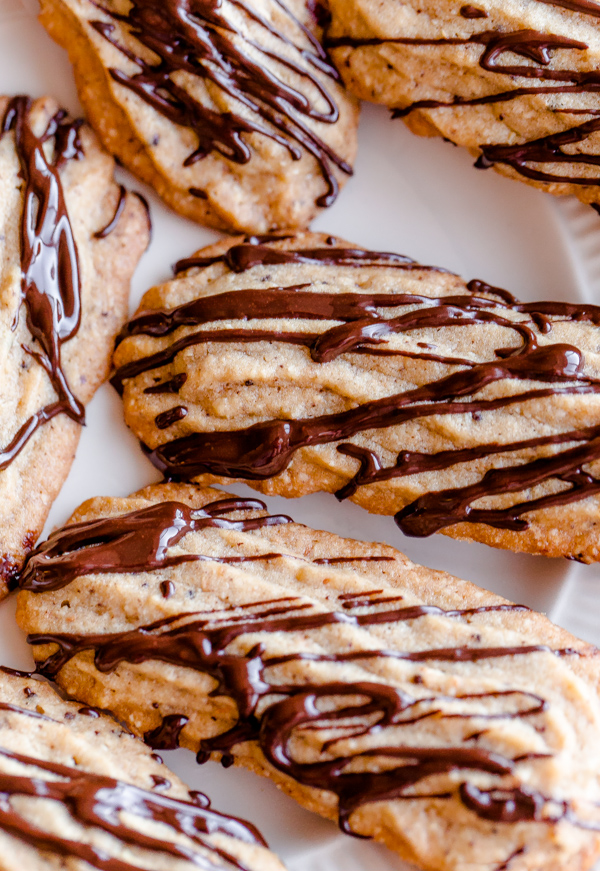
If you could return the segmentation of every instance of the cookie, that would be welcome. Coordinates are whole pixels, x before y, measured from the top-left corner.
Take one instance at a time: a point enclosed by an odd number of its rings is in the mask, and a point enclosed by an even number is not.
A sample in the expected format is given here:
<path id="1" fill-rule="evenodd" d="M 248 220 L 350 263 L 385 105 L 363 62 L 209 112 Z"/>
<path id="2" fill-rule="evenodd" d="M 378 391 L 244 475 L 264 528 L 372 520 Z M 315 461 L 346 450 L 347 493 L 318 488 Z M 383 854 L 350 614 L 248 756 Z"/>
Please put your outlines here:
<path id="1" fill-rule="evenodd" d="M 104 713 L 63 700 L 46 684 L 27 675 L 0 669 L 0 852 L 3 871 L 49 871 L 67 868 L 77 871 L 91 868 L 109 871 L 180 871 L 199 869 L 206 871 L 282 871 L 282 867 L 252 825 L 212 810 L 206 795 L 190 792 L 156 755 Z"/>
<path id="2" fill-rule="evenodd" d="M 267 515 L 262 504 L 188 484 L 156 484 L 130 497 L 92 499 L 31 555 L 21 576 L 17 618 L 34 649 L 38 670 L 82 702 L 108 708 L 154 748 L 188 747 L 202 763 L 211 757 L 266 775 L 304 806 L 338 822 L 345 832 L 375 838 L 422 868 L 438 871 L 487 871 L 510 866 L 511 871 L 559 871 L 589 868 L 600 853 L 600 783 L 598 753 L 600 653 L 523 606 L 514 605 L 471 584 L 414 564 L 392 547 L 350 540 L 295 524 L 288 517 Z"/>
<path id="3" fill-rule="evenodd" d="M 219 229 L 263 233 L 275 228 L 305 228 L 321 208 L 330 205 L 351 173 L 356 150 L 358 104 L 344 91 L 336 71 L 319 42 L 322 32 L 312 3 L 299 0 L 226 0 L 222 3 L 191 4 L 187 2 L 98 0 L 42 0 L 41 20 L 55 40 L 67 49 L 74 69 L 81 102 L 105 146 L 139 177 L 151 185 L 172 208 L 189 218 Z"/>
<path id="4" fill-rule="evenodd" d="M 552 302 L 520 303 L 508 292 L 391 254 L 365 251 L 323 235 L 302 234 L 274 239 L 241 238 L 220 243 L 179 264 L 175 279 L 147 293 L 137 316 L 126 327 L 116 354 L 113 384 L 123 393 L 126 419 L 158 468 L 169 478 L 207 483 L 242 480 L 265 493 L 295 497 L 326 490 L 356 502 L 372 512 L 393 515 L 404 533 L 421 537 L 437 532 L 513 550 L 594 561 L 600 558 L 600 409 L 599 306 Z"/>
<path id="5" fill-rule="evenodd" d="M 600 4 L 586 0 L 482 0 L 473 4 L 435 0 L 400 2 L 393 0 L 329 0 L 332 22 L 326 43 L 347 87 L 361 98 L 393 107 L 395 117 L 402 117 L 413 132 L 428 136 L 437 135 L 469 149 L 477 158 L 476 166 L 483 169 L 493 166 L 498 172 L 556 194 L 574 194 L 586 203 L 600 204 L 600 110 L 598 65 L 600 54 Z"/>
<path id="6" fill-rule="evenodd" d="M 0 482 L 0 597 L 41 533 L 47 514 L 69 471 L 85 417 L 85 406 L 107 375 L 115 337 L 127 316 L 130 278 L 149 240 L 149 223 L 146 204 L 113 181 L 114 161 L 100 148 L 91 129 L 80 121 L 70 121 L 53 99 L 0 98 L 0 187 L 2 194 L 0 214 Z"/>

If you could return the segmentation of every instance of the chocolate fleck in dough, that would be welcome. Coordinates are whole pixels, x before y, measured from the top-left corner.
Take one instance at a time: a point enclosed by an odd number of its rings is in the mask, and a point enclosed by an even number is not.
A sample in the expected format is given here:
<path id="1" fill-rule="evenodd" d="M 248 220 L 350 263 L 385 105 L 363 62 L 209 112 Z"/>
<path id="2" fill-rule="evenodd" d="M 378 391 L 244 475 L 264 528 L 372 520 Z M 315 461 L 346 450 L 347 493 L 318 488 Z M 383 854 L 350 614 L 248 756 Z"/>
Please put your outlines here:
<path id="1" fill-rule="evenodd" d="M 58 871 L 67 867 L 76 871 L 193 871 L 283 871 L 283 866 L 266 848 L 262 838 L 252 825 L 214 811 L 206 795 L 191 792 L 151 751 L 107 715 L 61 699 L 49 685 L 23 674 L 0 668 L 0 865 L 4 871 Z"/>
<path id="2" fill-rule="evenodd" d="M 522 304 L 507 292 L 477 280 L 466 283 L 455 275 L 395 254 L 367 251 L 321 234 L 288 234 L 283 236 L 247 237 L 222 242 L 178 264 L 175 279 L 148 292 L 136 316 L 121 334 L 112 382 L 123 395 L 126 420 L 160 470 L 169 478 L 207 483 L 242 480 L 264 493 L 296 497 L 321 490 L 351 499 L 374 513 L 390 514 L 407 535 L 424 536 L 439 532 L 508 549 L 592 561 L 600 559 L 600 306 L 547 301 Z"/>
<path id="3" fill-rule="evenodd" d="M 470 150 L 482 170 L 493 166 L 498 172 L 555 194 L 573 194 L 586 203 L 600 204 L 600 3 L 592 0 L 483 0 L 472 5 L 436 0 L 400 2 L 396 0 L 329 0 L 332 21 L 325 41 L 347 87 L 360 98 L 386 104 L 418 135 L 438 135 Z"/>
<path id="4" fill-rule="evenodd" d="M 312 4 L 301 0 L 82 0 L 43 0 L 41 20 L 53 37 L 69 51 L 82 104 L 105 146 L 136 174 L 151 185 L 172 208 L 189 218 L 219 229 L 254 232 L 306 227 L 320 210 L 335 202 L 339 189 L 351 175 L 357 144 L 358 105 L 344 90 L 338 74 L 321 45 L 322 28 Z"/>
<path id="5" fill-rule="evenodd" d="M 126 319 L 130 279 L 149 238 L 148 210 L 139 197 L 119 188 L 113 179 L 114 162 L 99 146 L 92 130 L 80 120 L 71 121 L 50 97 L 35 101 L 20 96 L 0 99 L 0 187 L 3 193 L 0 214 L 0 330 L 2 353 L 0 357 L 0 597 L 4 596 L 26 553 L 32 548 L 42 529 L 51 506 L 69 472 L 85 416 L 85 406 L 106 377 L 115 335 Z"/>
<path id="6" fill-rule="evenodd" d="M 511 871 L 589 869 L 600 853 L 600 769 L 598 754 L 600 653 L 535 613 L 444 573 L 417 566 L 391 547 L 350 540 L 295 524 L 285 515 L 270 516 L 262 503 L 186 484 L 169 483 L 150 487 L 130 497 L 91 499 L 31 555 L 20 578 L 17 619 L 32 644 L 38 670 L 83 703 L 108 708 L 157 750 L 183 746 L 196 752 L 200 764 L 212 757 L 266 775 L 302 805 L 338 822 L 343 832 L 378 839 L 410 861 L 429 871 L 498 871 L 510 861 Z"/>

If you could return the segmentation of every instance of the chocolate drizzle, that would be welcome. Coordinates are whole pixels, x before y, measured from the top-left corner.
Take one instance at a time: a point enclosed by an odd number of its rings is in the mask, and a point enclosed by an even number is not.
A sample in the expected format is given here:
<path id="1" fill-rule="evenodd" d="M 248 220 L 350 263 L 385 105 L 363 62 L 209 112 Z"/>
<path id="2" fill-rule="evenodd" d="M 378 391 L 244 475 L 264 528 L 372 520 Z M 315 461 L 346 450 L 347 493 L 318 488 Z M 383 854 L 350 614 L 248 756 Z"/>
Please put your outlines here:
<path id="1" fill-rule="evenodd" d="M 203 871 L 213 871 L 217 868 L 247 870 L 247 866 L 224 849 L 211 842 L 206 836 L 224 834 L 251 844 L 265 844 L 258 833 L 251 825 L 211 810 L 209 804 L 183 801 L 143 790 L 131 784 L 59 764 L 19 754 L 0 748 L 0 758 L 33 768 L 61 779 L 46 779 L 40 774 L 28 776 L 0 772 L 0 829 L 34 847 L 55 856 L 80 860 L 100 871 L 144 871 L 144 867 L 153 867 L 157 856 L 169 857 L 173 860 L 186 860 Z M 28 797 L 60 803 L 74 822 L 88 830 L 95 829 L 111 835 L 123 848 L 134 847 L 148 852 L 153 857 L 150 865 L 133 864 L 110 855 L 107 851 L 84 841 L 76 841 L 63 834 L 49 832 L 36 825 L 28 815 L 21 814 L 10 799 L 19 797 Z M 122 815 L 145 822 L 150 820 L 168 827 L 174 835 L 184 835 L 193 842 L 192 846 L 177 844 L 145 834 L 122 819 Z M 214 859 L 222 860 L 216 865 Z"/>
<path id="2" fill-rule="evenodd" d="M 196 509 L 179 502 L 163 502 L 123 515 L 74 524 L 54 532 L 28 556 L 17 583 L 20 589 L 41 592 L 61 589 L 82 575 L 115 572 L 113 571 L 136 572 L 173 567 L 187 562 L 213 558 L 187 553 L 168 556 L 168 550 L 178 544 L 188 533 L 210 528 L 226 529 L 245 532 L 290 522 L 290 518 L 282 515 L 271 515 L 240 519 L 230 519 L 224 515 L 241 512 L 264 512 L 265 504 L 257 500 L 231 498 L 219 500 Z M 275 555 L 267 554 L 259 558 L 266 559 Z"/>
<path id="3" fill-rule="evenodd" d="M 600 5 L 592 0 L 536 0 L 544 4 L 559 7 L 577 13 L 594 17 L 600 18 Z"/>
<path id="4" fill-rule="evenodd" d="M 68 812 L 72 820 L 89 830 L 93 828 L 109 833 L 124 847 L 135 847 L 149 852 L 186 860 L 204 871 L 233 868 L 248 871 L 247 867 L 225 850 L 207 840 L 208 835 L 223 834 L 249 844 L 267 845 L 252 824 L 213 811 L 206 796 L 189 793 L 194 801 L 188 802 L 168 797 L 161 797 L 128 783 L 48 761 L 15 753 L 0 747 L 0 758 L 31 767 L 55 776 L 61 780 L 46 780 L 39 775 L 32 777 L 0 772 L 0 829 L 29 844 L 54 855 L 81 859 L 100 871 L 144 871 L 145 866 L 122 861 L 91 845 L 47 832 L 33 824 L 27 816 L 21 815 L 11 802 L 13 797 L 34 797 L 60 803 Z M 124 813 L 144 821 L 151 820 L 169 827 L 173 833 L 188 836 L 202 851 L 147 836 L 123 822 L 120 815 Z M 48 721 L 52 718 L 33 710 L 2 702 L 0 709 L 18 715 Z M 153 774 L 155 787 L 170 788 L 170 782 Z M 98 712 L 89 708 L 80 708 L 81 715 L 99 718 Z M 225 863 L 216 865 L 206 852 Z M 11 674 L 22 674 L 5 668 Z"/>
<path id="5" fill-rule="evenodd" d="M 333 652 L 323 652 L 314 634 L 331 627 L 362 629 L 396 625 L 429 618 L 464 621 L 490 614 L 520 614 L 528 608 L 504 603 L 446 610 L 435 605 L 402 603 L 403 596 L 380 588 L 341 593 L 325 604 L 288 595 L 200 612 L 178 613 L 143 626 L 109 634 L 36 633 L 27 638 L 32 645 L 55 645 L 55 649 L 38 666 L 38 672 L 53 680 L 75 656 L 91 651 L 96 669 L 103 674 L 113 671 L 122 663 L 160 662 L 206 674 L 216 681 L 209 697 L 228 697 L 235 705 L 238 717 L 224 733 L 199 741 L 198 762 L 218 753 L 225 765 L 232 764 L 238 745 L 256 741 L 268 762 L 284 775 L 305 786 L 332 791 L 338 798 L 340 827 L 353 834 L 351 815 L 362 805 L 381 800 L 457 800 L 481 818 L 497 822 L 555 822 L 560 819 L 593 828 L 595 823 L 579 819 L 567 802 L 554 800 L 522 784 L 518 766 L 549 758 L 547 753 L 526 753 L 514 758 L 471 743 L 487 733 L 481 726 L 495 721 L 528 720 L 536 730 L 550 705 L 540 696 L 520 688 L 448 695 L 428 689 L 421 675 L 409 692 L 379 677 L 380 671 L 368 663 L 461 664 L 517 657 L 586 655 L 586 651 L 535 644 L 500 647 L 480 644 L 481 636 L 472 634 L 469 645 L 420 649 L 377 646 L 378 635 L 370 636 L 375 646 L 344 642 Z M 174 503 L 161 503 L 141 512 L 102 518 L 59 531 L 46 548 L 40 546 L 22 580 L 22 588 L 38 592 L 61 589 L 81 575 L 98 571 L 120 573 L 176 564 L 177 558 L 166 553 L 189 529 L 190 521 Z M 464 738 L 453 731 L 447 746 L 414 746 L 408 730 L 405 743 L 397 741 L 398 731 L 431 718 L 464 722 Z M 267 525 L 282 519 L 264 517 L 241 521 L 223 520 L 226 513 L 260 509 L 260 503 L 229 500 L 214 502 L 194 512 L 198 529 L 230 523 Z M 193 715 L 170 713 L 144 737 L 153 748 L 175 749 Z M 319 670 L 324 664 L 339 670 L 352 663 L 369 669 L 369 680 L 346 679 L 342 671 L 323 682 Z M 320 731 L 324 736 L 311 744 L 313 759 L 300 761 L 294 755 L 295 740 L 310 733 L 316 739 Z M 269 643 L 285 632 L 299 643 L 285 646 L 295 652 L 279 654 Z M 469 771 L 492 776 L 492 786 L 482 790 L 469 780 Z M 452 774 L 448 790 L 433 792 L 428 779 Z M 316 565 L 363 559 L 359 556 L 314 560 Z M 286 679 L 286 667 L 300 663 L 291 682 Z M 180 530 L 173 534 L 175 509 Z M 368 740 L 366 748 L 356 743 L 362 736 Z M 157 542 L 165 548 L 158 557 Z M 239 556 L 240 563 L 254 558 Z"/>
<path id="6" fill-rule="evenodd" d="M 166 411 L 157 415 L 155 419 L 156 426 L 160 429 L 166 429 L 185 418 L 188 413 L 188 409 L 183 406 L 176 406 Z"/>
<path id="7" fill-rule="evenodd" d="M 279 656 L 267 655 L 267 642 L 247 644 L 247 653 L 229 652 L 229 645 L 246 635 L 296 633 L 303 639 L 306 635 L 332 625 L 364 627 L 405 622 L 432 616 L 461 619 L 490 612 L 520 612 L 522 606 L 500 605 L 447 611 L 435 606 L 422 605 L 381 609 L 386 602 L 357 600 L 351 609 L 318 612 L 300 599 L 287 597 L 213 612 L 205 616 L 197 613 L 179 614 L 133 630 L 108 635 L 36 634 L 27 638 L 32 645 L 54 644 L 58 649 L 38 666 L 40 672 L 53 679 L 74 656 L 92 650 L 96 669 L 105 674 L 124 662 L 138 664 L 153 660 L 195 670 L 213 677 L 217 684 L 211 695 L 233 699 L 239 716 L 228 732 L 200 742 L 198 761 L 206 761 L 212 753 L 220 753 L 226 765 L 231 764 L 236 746 L 249 741 L 257 742 L 270 765 L 303 785 L 332 792 L 338 797 L 340 827 L 352 834 L 351 815 L 357 808 L 374 801 L 397 799 L 458 799 L 480 817 L 498 822 L 547 820 L 547 806 L 553 801 L 522 786 L 518 780 L 519 763 L 547 757 L 532 753 L 513 759 L 483 748 L 468 746 L 391 746 L 386 743 L 389 733 L 428 718 L 466 720 L 466 735 L 481 721 L 540 717 L 548 708 L 542 697 L 517 689 L 449 696 L 439 694 L 415 696 L 379 680 L 314 682 L 311 677 L 313 666 L 391 659 L 415 663 L 441 662 L 456 663 L 551 653 L 558 656 L 578 655 L 574 649 L 553 650 L 543 645 L 504 647 L 466 647 L 419 650 L 359 649 L 329 654 L 303 651 Z M 484 772 L 499 779 L 493 790 L 481 791 L 465 780 L 441 795 L 426 788 L 429 777 L 467 771 Z M 315 762 L 298 762 L 292 753 L 294 738 L 321 730 L 330 736 L 322 744 Z M 189 720 L 171 714 L 150 736 L 152 746 L 171 746 Z M 304 680 L 290 684 L 277 675 L 290 663 L 304 663 Z M 347 750 L 346 740 L 379 736 L 368 748 Z M 384 770 L 372 771 L 368 760 L 378 760 Z M 358 772 L 351 764 L 357 761 L 367 765 Z M 564 816 L 571 814 L 565 803 Z"/>
<path id="8" fill-rule="evenodd" d="M 35 135 L 30 122 L 31 102 L 27 97 L 19 96 L 10 101 L 2 121 L 1 136 L 14 131 L 15 145 L 24 181 L 24 197 L 20 236 L 22 277 L 21 294 L 13 328 L 17 328 L 20 304 L 25 303 L 27 328 L 42 350 L 25 349 L 47 373 L 58 399 L 34 414 L 21 426 L 12 440 L 0 453 L 0 470 L 7 468 L 39 428 L 58 415 L 65 414 L 80 425 L 85 423 L 85 408 L 73 393 L 62 368 L 61 347 L 78 333 L 81 318 L 80 279 L 77 250 L 64 198 L 59 169 L 65 161 L 82 158 L 83 153 L 79 137 L 80 121 L 67 122 L 63 110 L 56 113 L 40 136 Z M 51 162 L 45 154 L 44 144 L 54 138 L 54 156 Z"/>
<path id="9" fill-rule="evenodd" d="M 180 746 L 179 741 L 181 733 L 188 721 L 188 718 L 180 715 L 169 715 L 164 717 L 160 725 L 157 729 L 149 731 L 144 735 L 144 740 L 152 749 L 159 750 L 172 750 L 176 749 Z"/>
<path id="10" fill-rule="evenodd" d="M 483 49 L 478 61 L 479 66 L 486 72 L 526 79 L 536 79 L 540 84 L 524 86 L 516 85 L 507 90 L 472 98 L 456 96 L 449 100 L 421 99 L 393 110 L 393 118 L 404 118 L 415 110 L 465 107 L 499 103 L 533 95 L 595 94 L 600 91 L 600 75 L 597 70 L 555 69 L 551 66 L 554 53 L 561 51 L 584 52 L 589 48 L 588 44 L 562 35 L 525 29 L 520 31 L 485 30 L 463 37 L 421 38 L 417 37 L 363 38 L 342 37 L 329 39 L 326 44 L 331 48 L 346 46 L 354 48 L 391 44 L 430 47 L 482 45 Z M 554 164 L 594 167 L 600 165 L 600 158 L 595 154 L 577 150 L 574 154 L 563 150 L 563 146 L 578 145 L 600 130 L 596 109 L 578 109 L 577 113 L 590 116 L 590 120 L 574 128 L 518 144 L 480 144 L 481 155 L 475 166 L 483 169 L 499 163 L 508 166 L 526 178 L 541 182 L 598 186 L 600 181 L 595 175 L 563 175 L 548 167 Z M 537 0 L 545 4 L 600 18 L 600 5 L 590 0 Z M 461 17 L 471 19 L 487 17 L 486 13 L 471 6 L 463 6 L 460 11 Z M 508 53 L 532 62 L 524 64 L 504 63 L 503 59 Z M 562 106 L 551 109 L 557 113 L 569 114 L 574 110 Z"/>
<path id="11" fill-rule="evenodd" d="M 487 13 L 483 10 L 472 5 L 465 5 L 461 7 L 460 12 L 461 17 L 468 19 L 480 19 L 488 17 Z"/>
<path id="12" fill-rule="evenodd" d="M 586 175 L 578 176 L 567 175 L 563 176 L 532 167 L 527 164 L 543 165 L 548 163 L 577 165 L 600 166 L 600 156 L 583 152 L 573 154 L 562 151 L 565 145 L 577 145 L 583 142 L 590 136 L 600 131 L 600 118 L 596 118 L 570 129 L 517 145 L 484 145 L 480 146 L 482 152 L 476 163 L 477 168 L 486 169 L 498 163 L 508 166 L 529 179 L 548 183 L 562 182 L 578 185 L 600 186 L 600 177 Z"/>
<path id="13" fill-rule="evenodd" d="M 192 268 L 199 267 L 203 268 L 218 263 L 223 263 L 233 272 L 242 273 L 256 266 L 295 264 L 320 264 L 330 266 L 394 267 L 404 269 L 422 268 L 408 257 L 392 253 L 368 251 L 361 249 L 331 246 L 323 248 L 283 250 L 271 247 L 256 237 L 248 237 L 243 243 L 231 246 L 223 254 L 211 257 L 194 257 L 182 260 L 175 265 L 174 270 L 177 275 Z M 286 237 L 275 236 L 272 241 L 280 241 Z"/>
<path id="14" fill-rule="evenodd" d="M 333 125 L 339 118 L 339 109 L 331 93 L 318 75 L 337 81 L 338 75 L 315 36 L 295 17 L 282 0 L 273 0 L 279 16 L 283 15 L 297 34 L 295 41 L 287 38 L 245 0 L 229 0 L 238 14 L 264 34 L 265 44 L 247 35 L 244 27 L 225 14 L 221 0 L 133 0 L 128 13 L 118 13 L 93 0 L 95 6 L 131 34 L 147 52 L 141 57 L 119 40 L 114 23 L 95 20 L 91 26 L 140 69 L 134 75 L 114 68 L 109 71 L 114 80 L 130 90 L 173 123 L 193 130 L 198 138 L 198 146 L 184 163 L 187 167 L 214 151 L 237 164 L 246 164 L 252 159 L 252 150 L 246 138 L 250 133 L 265 136 L 282 146 L 294 160 L 300 160 L 304 151 L 313 156 L 319 165 L 326 184 L 326 192 L 316 200 L 319 206 L 328 206 L 335 200 L 339 188 L 335 169 L 351 176 L 353 168 L 308 127 L 307 120 Z M 186 73 L 215 85 L 244 108 L 244 112 L 218 112 L 203 103 L 179 83 L 177 73 Z M 282 71 L 290 72 L 317 96 L 313 98 L 282 79 Z M 278 48 L 268 47 L 274 39 L 280 44 Z M 157 59 L 147 60 L 148 50 Z"/>
<path id="15" fill-rule="evenodd" d="M 458 523 L 483 523 L 500 529 L 525 530 L 528 524 L 523 515 L 531 511 L 581 500 L 600 492 L 600 480 L 586 470 L 586 465 L 600 459 L 600 425 L 501 444 L 495 442 L 430 454 L 413 451 L 400 451 L 394 465 L 385 467 L 376 452 L 346 441 L 363 432 L 397 426 L 429 416 L 483 413 L 553 396 L 599 394 L 600 382 L 584 374 L 584 354 L 571 344 L 547 344 L 555 322 L 589 323 L 600 327 L 600 306 L 554 302 L 521 303 L 505 291 L 475 280 L 466 286 L 468 292 L 436 297 L 399 293 L 378 294 L 313 292 L 303 285 L 231 291 L 193 300 L 175 309 L 144 312 L 132 320 L 120 337 L 139 335 L 166 337 L 181 327 L 216 326 L 184 334 L 162 350 L 124 365 L 113 375 L 112 384 L 122 393 L 126 380 L 171 363 L 181 351 L 199 343 L 278 342 L 307 347 L 314 362 L 323 365 L 346 353 L 404 356 L 461 368 L 427 384 L 338 413 L 303 419 L 268 420 L 240 430 L 197 432 L 166 442 L 149 453 L 154 464 L 169 478 L 188 480 L 204 474 L 258 481 L 282 474 L 302 447 L 339 442 L 338 451 L 358 462 L 356 474 L 337 494 L 340 500 L 354 496 L 358 488 L 383 481 L 456 467 L 468 462 L 547 447 L 558 449 L 549 456 L 503 463 L 501 469 L 490 469 L 479 482 L 463 488 L 424 494 L 396 514 L 397 524 L 409 535 L 427 535 Z M 495 349 L 495 359 L 481 363 L 432 353 L 428 344 L 421 350 L 390 344 L 395 337 L 421 329 L 459 328 L 479 324 L 493 324 L 514 332 L 520 344 Z M 276 319 L 341 322 L 318 331 L 285 331 L 218 326 L 218 321 Z M 521 492 L 553 480 L 559 490 L 497 510 L 472 507 L 480 497 Z M 514 381 L 515 392 L 495 398 L 479 398 L 477 394 L 490 384 Z M 331 263 L 350 262 L 344 248 L 329 251 Z M 378 263 L 375 252 L 362 252 L 355 265 Z M 248 245 L 265 261 L 274 262 L 262 244 Z M 394 255 L 384 255 L 380 265 L 406 266 L 391 259 Z M 427 269 L 409 261 L 407 269 Z M 251 256 L 244 270 L 258 264 Z M 233 257 L 239 269 L 245 261 Z"/>
<path id="16" fill-rule="evenodd" d="M 120 189 L 119 198 L 115 212 L 108 224 L 94 234 L 95 238 L 99 239 L 103 239 L 109 236 L 116 228 L 118 224 L 126 205 L 127 196 L 127 192 L 125 187 L 121 184 Z"/>

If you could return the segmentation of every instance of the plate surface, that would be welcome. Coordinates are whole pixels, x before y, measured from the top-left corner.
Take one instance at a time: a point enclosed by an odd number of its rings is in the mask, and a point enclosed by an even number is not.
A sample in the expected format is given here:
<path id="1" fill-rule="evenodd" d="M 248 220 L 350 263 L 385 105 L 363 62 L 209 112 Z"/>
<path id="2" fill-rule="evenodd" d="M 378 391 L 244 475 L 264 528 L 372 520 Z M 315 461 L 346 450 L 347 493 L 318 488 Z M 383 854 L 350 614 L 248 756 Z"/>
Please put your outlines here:
<path id="1" fill-rule="evenodd" d="M 332 209 L 313 226 L 369 248 L 397 251 L 509 289 L 524 299 L 548 298 L 600 302 L 600 217 L 591 209 L 569 199 L 559 201 L 530 188 L 474 169 L 469 155 L 440 141 L 416 138 L 380 107 L 364 106 L 356 174 Z M 284 510 L 296 519 L 346 536 L 386 542 L 404 551 L 414 560 L 446 570 L 548 614 L 551 619 L 591 642 L 600 642 L 600 567 L 503 552 L 438 536 L 422 541 L 403 537 L 390 518 L 375 517 L 350 504 L 338 505 L 330 495 L 315 495 L 291 503 L 282 499 L 267 499 L 271 510 Z M 243 771 L 224 771 L 214 763 L 198 769 L 190 752 L 165 753 L 165 761 L 195 788 L 210 794 L 216 808 L 252 819 L 293 871 L 407 871 L 408 867 L 381 847 L 339 835 L 335 826 L 303 810 L 262 779 Z M 123 422 L 120 401 L 109 386 L 104 386 L 88 409 L 88 421 L 71 474 L 51 513 L 48 529 L 63 523 L 83 500 L 96 495 L 125 495 L 158 479 Z M 35 19 L 37 0 L 0 0 L 0 93 L 52 94 L 75 114 L 78 104 L 69 64 Z M 144 193 L 151 203 L 155 236 L 134 280 L 131 303 L 134 310 L 143 291 L 170 276 L 170 265 L 219 236 L 169 212 L 142 184 L 122 173 L 128 184 Z M 25 641 L 14 623 L 14 602 L 9 600 L 0 609 L 0 663 L 27 669 L 32 663 Z M 235 487 L 236 493 L 250 492 L 246 487 Z"/>

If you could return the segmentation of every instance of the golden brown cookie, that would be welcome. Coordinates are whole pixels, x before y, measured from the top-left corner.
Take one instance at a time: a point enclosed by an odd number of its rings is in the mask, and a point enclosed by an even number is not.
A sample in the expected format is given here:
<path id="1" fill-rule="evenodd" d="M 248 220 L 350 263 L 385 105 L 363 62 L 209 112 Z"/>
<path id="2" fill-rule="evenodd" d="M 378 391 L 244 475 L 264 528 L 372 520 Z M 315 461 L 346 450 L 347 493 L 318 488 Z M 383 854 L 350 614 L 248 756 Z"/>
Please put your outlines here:
<path id="1" fill-rule="evenodd" d="M 111 871 L 283 871 L 282 865 L 265 847 L 262 839 L 253 826 L 213 811 L 205 795 L 191 792 L 151 751 L 105 714 L 61 699 L 46 683 L 0 668 L 0 867 L 5 871 L 56 871 L 67 868 L 82 871 L 92 868 Z"/>
<path id="2" fill-rule="evenodd" d="M 181 745 L 197 752 L 200 763 L 213 756 L 266 775 L 304 806 L 338 822 L 344 831 L 376 838 L 421 867 L 433 871 L 488 871 L 510 864 L 511 871 L 588 869 L 600 853 L 599 652 L 525 607 L 512 604 L 465 581 L 414 564 L 392 547 L 349 540 L 266 514 L 261 503 L 183 484 L 162 484 L 124 499 L 97 498 L 85 504 L 31 556 L 20 579 L 18 622 L 28 635 L 39 669 L 80 701 L 108 708 L 156 749 Z"/>
<path id="3" fill-rule="evenodd" d="M 43 0 L 41 20 L 53 37 L 70 52 L 82 105 L 105 146 L 139 177 L 155 187 L 162 198 L 181 214 L 219 229 L 265 233 L 274 228 L 305 228 L 320 209 L 331 204 L 348 176 L 356 153 L 357 103 L 343 90 L 337 73 L 318 41 L 322 31 L 306 0 L 225 0 L 221 3 L 191 3 L 186 0 Z"/>
<path id="4" fill-rule="evenodd" d="M 54 100 L 47 98 L 32 102 L 25 97 L 0 98 L 0 189 L 2 193 L 0 214 L 0 596 L 41 533 L 47 514 L 69 471 L 85 417 L 84 407 L 107 375 L 114 338 L 127 315 L 130 278 L 149 240 L 149 223 L 146 205 L 113 181 L 114 161 L 101 149 L 91 129 L 81 121 L 70 122 Z"/>
<path id="5" fill-rule="evenodd" d="M 470 4 L 445 0 L 328 0 L 333 18 L 326 43 L 347 87 L 359 97 L 392 107 L 416 134 L 441 136 L 470 150 L 477 158 L 478 168 L 494 167 L 501 173 L 556 194 L 574 194 L 587 203 L 600 203 L 600 74 L 600 4 L 592 0 L 483 0 Z"/>
<path id="6" fill-rule="evenodd" d="M 323 235 L 303 234 L 265 241 L 246 237 L 220 243 L 179 264 L 174 280 L 149 291 L 116 352 L 113 384 L 123 392 L 127 422 L 146 447 L 154 464 L 170 478 L 208 482 L 243 480 L 263 492 L 294 497 L 321 490 L 351 499 L 374 513 L 394 515 L 404 533 L 420 537 L 438 532 L 514 550 L 593 561 L 600 558 L 600 307 L 552 302 L 521 303 L 508 292 L 391 254 L 365 251 Z"/>

